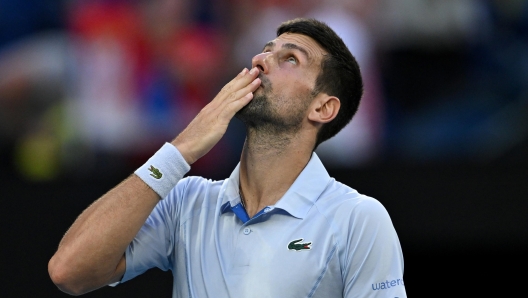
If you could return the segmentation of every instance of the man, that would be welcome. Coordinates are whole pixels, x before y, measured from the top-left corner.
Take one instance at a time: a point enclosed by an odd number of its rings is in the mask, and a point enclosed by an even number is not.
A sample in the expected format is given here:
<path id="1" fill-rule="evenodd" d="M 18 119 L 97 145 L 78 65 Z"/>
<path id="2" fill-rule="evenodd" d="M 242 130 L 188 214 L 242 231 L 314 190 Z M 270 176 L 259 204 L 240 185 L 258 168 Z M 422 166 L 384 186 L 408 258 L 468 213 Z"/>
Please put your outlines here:
<path id="1" fill-rule="evenodd" d="M 403 259 L 398 238 L 388 214 L 380 203 L 331 178 L 314 151 L 321 142 L 333 136 L 348 123 L 357 109 L 362 93 L 362 81 L 357 63 L 339 37 L 326 24 L 310 19 L 297 19 L 283 23 L 277 30 L 277 38 L 267 44 L 261 53 L 253 57 L 251 70 L 245 69 L 226 85 L 220 92 L 172 142 L 166 144 L 132 175 L 95 202 L 80 215 L 65 235 L 49 264 L 50 276 L 60 289 L 71 294 L 82 294 L 109 284 L 122 283 L 154 267 L 174 271 L 173 297 L 406 297 L 403 281 Z M 231 119 L 235 115 L 247 125 L 247 135 L 239 163 L 229 178 L 223 181 L 213 181 L 198 177 L 183 177 L 193 163 L 208 152 L 223 136 Z"/>

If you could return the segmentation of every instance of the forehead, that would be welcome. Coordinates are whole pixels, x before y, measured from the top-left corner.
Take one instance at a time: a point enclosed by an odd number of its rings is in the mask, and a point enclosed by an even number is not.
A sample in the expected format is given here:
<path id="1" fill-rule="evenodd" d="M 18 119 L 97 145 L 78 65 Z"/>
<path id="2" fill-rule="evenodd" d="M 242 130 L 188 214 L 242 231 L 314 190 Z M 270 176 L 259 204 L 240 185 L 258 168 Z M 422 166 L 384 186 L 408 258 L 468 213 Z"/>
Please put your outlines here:
<path id="1" fill-rule="evenodd" d="M 284 33 L 279 36 L 271 41 L 278 48 L 282 47 L 285 44 L 292 44 L 302 49 L 307 55 L 311 63 L 315 62 L 319 62 L 326 53 L 326 51 L 313 39 L 305 35 L 294 33 Z"/>

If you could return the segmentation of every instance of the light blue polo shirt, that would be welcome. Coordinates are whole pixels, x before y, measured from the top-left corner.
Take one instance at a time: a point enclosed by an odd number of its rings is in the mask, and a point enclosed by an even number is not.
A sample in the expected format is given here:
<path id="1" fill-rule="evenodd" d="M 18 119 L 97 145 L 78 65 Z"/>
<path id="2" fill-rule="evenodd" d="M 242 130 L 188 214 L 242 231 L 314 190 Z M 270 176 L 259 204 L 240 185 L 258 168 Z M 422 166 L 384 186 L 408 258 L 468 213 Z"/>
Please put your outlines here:
<path id="1" fill-rule="evenodd" d="M 403 279 L 403 257 L 398 237 L 386 209 L 376 200 L 362 194 L 330 177 L 317 155 L 313 153 L 310 161 L 286 193 L 275 205 L 266 207 L 250 220 L 242 206 L 239 194 L 239 164 L 228 179 L 221 181 L 214 181 L 198 177 L 188 177 L 181 179 L 167 197 L 159 203 L 126 251 L 126 271 L 121 282 L 129 280 L 151 268 L 157 267 L 163 270 L 171 270 L 173 274 L 173 297 L 325 297 L 406 297 Z"/>

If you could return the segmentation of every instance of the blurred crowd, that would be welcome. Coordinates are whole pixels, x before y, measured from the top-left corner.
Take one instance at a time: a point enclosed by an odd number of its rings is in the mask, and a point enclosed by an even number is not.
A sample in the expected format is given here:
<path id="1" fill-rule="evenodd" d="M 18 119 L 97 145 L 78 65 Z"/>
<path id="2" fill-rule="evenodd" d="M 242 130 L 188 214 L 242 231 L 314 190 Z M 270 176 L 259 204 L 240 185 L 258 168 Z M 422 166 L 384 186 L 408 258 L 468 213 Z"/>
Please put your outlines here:
<path id="1" fill-rule="evenodd" d="M 252 56 L 261 51 L 264 44 L 275 37 L 275 29 L 283 21 L 297 17 L 314 17 L 327 23 L 341 36 L 359 62 L 365 81 L 365 94 L 357 115 L 348 127 L 318 148 L 317 152 L 329 167 L 351 168 L 368 166 L 389 160 L 408 162 L 493 162 L 527 149 L 528 124 L 528 1 L 519 0 L 234 0 L 0 0 L 0 171 L 15 171 L 26 179 L 39 181 L 55 179 L 62 176 L 107 175 L 124 168 L 133 169 L 141 164 L 166 141 L 175 137 L 230 79 L 244 67 L 250 67 Z M 244 126 L 235 119 L 225 137 L 211 152 L 193 166 L 193 174 L 214 175 L 232 169 L 238 160 L 244 133 Z M 518 154 L 516 160 L 524 158 L 524 154 Z"/>

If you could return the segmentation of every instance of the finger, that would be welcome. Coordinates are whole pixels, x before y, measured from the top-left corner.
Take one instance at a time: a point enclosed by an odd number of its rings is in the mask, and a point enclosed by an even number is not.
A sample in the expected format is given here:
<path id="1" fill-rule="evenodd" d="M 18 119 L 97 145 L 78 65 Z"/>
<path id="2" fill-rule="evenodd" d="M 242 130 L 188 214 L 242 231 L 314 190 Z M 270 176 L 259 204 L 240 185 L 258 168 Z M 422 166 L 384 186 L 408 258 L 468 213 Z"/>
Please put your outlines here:
<path id="1" fill-rule="evenodd" d="M 226 112 L 228 117 L 232 118 L 236 112 L 237 112 L 250 102 L 254 96 L 253 92 L 257 89 L 261 82 L 257 77 L 252 83 L 242 90 L 235 100 L 228 102 L 226 100 L 226 105 L 224 109 Z"/>
<path id="2" fill-rule="evenodd" d="M 260 79 L 256 78 L 259 72 L 256 67 L 251 70 L 244 69 L 238 76 L 225 86 L 215 98 L 208 104 L 212 109 L 217 109 L 222 107 L 225 103 L 229 103 L 233 101 L 237 100 L 244 96 L 248 93 L 256 90 L 260 84 Z"/>
<path id="3" fill-rule="evenodd" d="M 255 80 L 258 75 L 259 71 L 256 67 L 250 70 L 245 68 L 232 80 L 222 88 L 222 89 L 216 96 L 208 105 L 210 109 L 219 109 L 223 105 L 225 101 L 231 102 L 240 98 L 245 95 L 249 92 L 253 92 L 259 86 L 254 86 L 250 84 Z M 249 86 L 249 88 L 245 88 Z"/>
<path id="4" fill-rule="evenodd" d="M 236 113 L 249 103 L 253 98 L 254 96 L 252 92 L 248 93 L 237 100 L 227 104 L 225 106 L 223 109 L 219 109 L 219 118 L 222 119 L 226 119 L 228 124 L 229 123 Z"/>
<path id="5" fill-rule="evenodd" d="M 246 68 L 227 84 L 223 87 L 219 95 L 227 96 L 229 93 L 237 91 L 251 83 L 258 75 L 259 71 L 257 67 L 255 67 L 248 71 Z"/>
<path id="6" fill-rule="evenodd" d="M 252 82 L 243 88 L 233 93 L 231 93 L 223 100 L 212 106 L 214 109 L 218 109 L 220 111 L 226 109 L 226 107 L 232 104 L 232 103 L 240 100 L 249 93 L 253 93 L 260 85 L 261 84 L 261 80 L 259 78 L 255 78 Z M 244 107 L 242 105 L 240 108 Z"/>
<path id="7" fill-rule="evenodd" d="M 238 100 L 228 105 L 227 112 L 231 114 L 229 115 L 232 117 L 240 110 L 245 106 L 254 98 L 254 94 L 251 92 L 245 95 Z"/>
<path id="8" fill-rule="evenodd" d="M 228 98 L 223 101 L 227 104 L 232 103 L 230 102 L 236 101 L 240 99 L 244 96 L 248 94 L 253 92 L 260 86 L 261 82 L 260 78 L 255 78 L 254 80 L 244 87 L 237 91 L 229 95 Z"/>
<path id="9" fill-rule="evenodd" d="M 257 67 L 253 67 L 253 68 L 249 70 L 246 68 L 238 75 L 232 80 L 232 84 L 230 81 L 229 85 L 237 89 L 241 88 L 252 82 L 258 75 L 259 74 L 259 70 Z"/>

